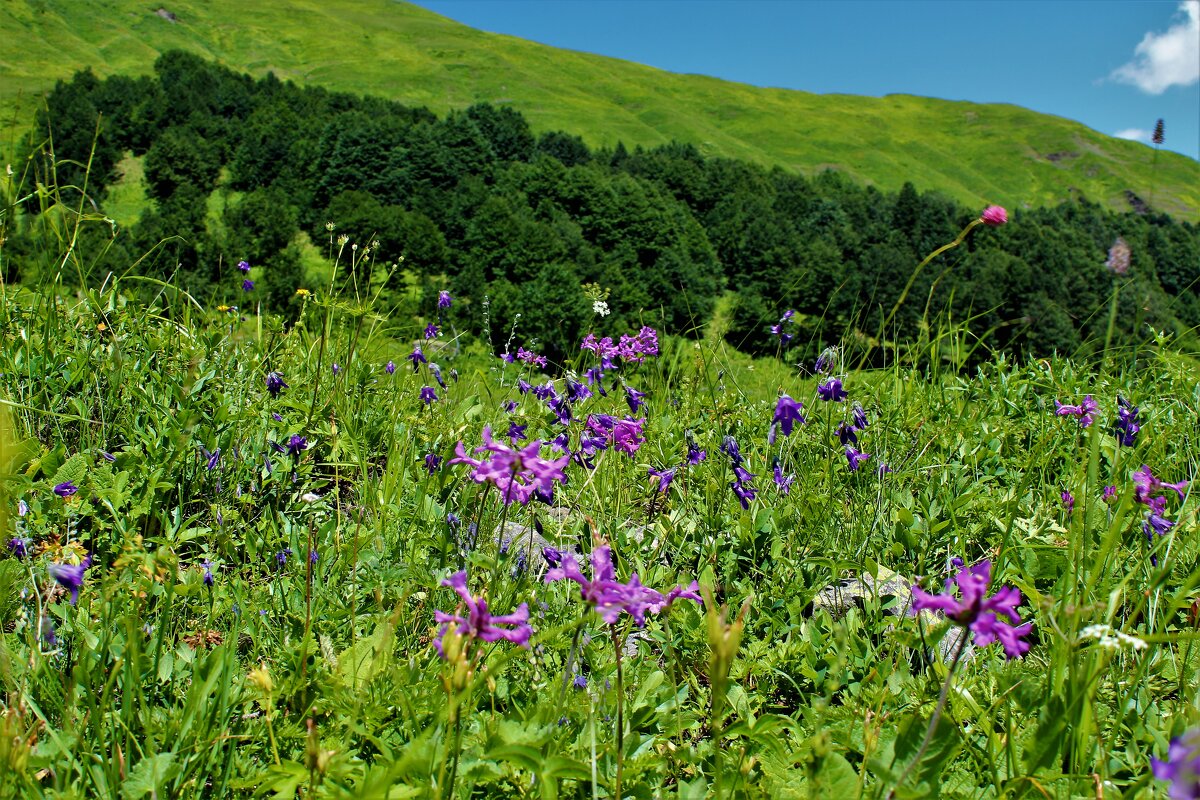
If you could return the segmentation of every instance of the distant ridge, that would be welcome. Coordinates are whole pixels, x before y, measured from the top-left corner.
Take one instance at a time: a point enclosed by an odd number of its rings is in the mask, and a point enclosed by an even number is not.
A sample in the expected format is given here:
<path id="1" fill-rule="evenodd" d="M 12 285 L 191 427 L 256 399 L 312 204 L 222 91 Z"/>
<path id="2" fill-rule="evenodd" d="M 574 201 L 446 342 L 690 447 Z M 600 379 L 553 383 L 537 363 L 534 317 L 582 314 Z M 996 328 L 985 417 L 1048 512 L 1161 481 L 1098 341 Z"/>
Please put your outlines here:
<path id="1" fill-rule="evenodd" d="M 911 181 L 921 190 L 937 190 L 968 204 L 998 203 L 1012 207 L 1050 205 L 1082 195 L 1118 210 L 1137 210 L 1153 192 L 1154 207 L 1182 219 L 1200 222 L 1200 162 L 1166 150 L 1159 153 L 1156 174 L 1150 170 L 1153 150 L 1141 144 L 1109 137 L 1074 121 L 1005 104 L 981 104 L 898 95 L 879 98 L 754 87 L 703 76 L 676 74 L 621 60 L 560 49 L 470 28 L 417 6 L 392 0 L 360 0 L 336 4 L 305 0 L 169 0 L 160 4 L 121 0 L 8 0 L 0 5 L 0 145 L 6 152 L 15 134 L 28 124 L 38 93 L 89 65 L 98 75 L 147 73 L 160 52 L 180 47 L 259 76 L 273 70 L 279 77 L 335 89 L 381 95 L 441 113 L 482 101 L 501 102 L 517 107 L 538 131 L 557 129 L 579 134 L 591 145 L 654 146 L 674 139 L 695 144 L 706 154 L 742 159 L 810 174 L 830 167 L 887 190 Z"/>

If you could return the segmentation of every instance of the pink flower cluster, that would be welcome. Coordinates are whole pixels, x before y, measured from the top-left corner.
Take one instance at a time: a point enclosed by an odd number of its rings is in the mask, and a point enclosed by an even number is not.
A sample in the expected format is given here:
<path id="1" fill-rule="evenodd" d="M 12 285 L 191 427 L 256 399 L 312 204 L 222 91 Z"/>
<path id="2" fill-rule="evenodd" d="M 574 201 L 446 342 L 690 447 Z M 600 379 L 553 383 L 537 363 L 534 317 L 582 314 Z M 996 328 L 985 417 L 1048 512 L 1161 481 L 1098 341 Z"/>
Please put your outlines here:
<path id="1" fill-rule="evenodd" d="M 629 417 L 618 419 L 610 415 L 600 414 L 588 415 L 587 426 L 597 438 L 603 438 L 605 443 L 620 451 L 632 456 L 640 447 L 644 440 L 644 432 L 645 418 L 635 419 Z"/>
<path id="2" fill-rule="evenodd" d="M 1066 405 L 1055 399 L 1056 409 L 1056 416 L 1073 416 L 1077 417 L 1081 428 L 1086 428 L 1093 424 L 1098 407 L 1092 396 L 1087 395 L 1079 405 Z"/>
<path id="3" fill-rule="evenodd" d="M 596 354 L 601 360 L 603 368 L 611 368 L 614 364 L 614 359 L 619 358 L 626 363 L 641 362 L 647 357 L 659 355 L 659 348 L 656 330 L 644 325 L 636 335 L 623 334 L 615 345 L 611 337 L 597 339 L 594 333 L 589 333 L 581 344 L 581 349 L 589 350 Z"/>
<path id="4" fill-rule="evenodd" d="M 566 456 L 556 459 L 545 459 L 539 456 L 542 441 L 534 441 L 522 449 L 515 449 L 493 439 L 490 428 L 485 427 L 483 431 L 483 445 L 475 449 L 474 453 L 491 453 L 485 459 L 475 459 L 466 454 L 463 442 L 458 442 L 455 449 L 455 456 L 448 464 L 466 464 L 475 467 L 471 477 L 477 483 L 491 483 L 499 490 L 504 502 L 507 506 L 515 501 L 525 506 L 535 494 L 547 500 L 553 496 L 554 481 L 565 484 L 567 479 L 563 471 L 570 457 Z"/>
<path id="5" fill-rule="evenodd" d="M 575 557 L 564 553 L 559 564 L 548 571 L 544 579 L 546 583 L 567 579 L 575 582 L 581 587 L 581 599 L 595 608 L 605 623 L 614 625 L 622 612 L 628 613 L 639 627 L 644 627 L 646 613 L 656 614 L 666 609 L 677 599 L 686 598 L 702 604 L 698 585 L 695 580 L 686 588 L 677 586 L 664 594 L 642 584 L 635 572 L 627 583 L 617 582 L 609 545 L 600 545 L 594 549 L 591 558 L 592 576 L 590 580 L 584 576 Z"/>

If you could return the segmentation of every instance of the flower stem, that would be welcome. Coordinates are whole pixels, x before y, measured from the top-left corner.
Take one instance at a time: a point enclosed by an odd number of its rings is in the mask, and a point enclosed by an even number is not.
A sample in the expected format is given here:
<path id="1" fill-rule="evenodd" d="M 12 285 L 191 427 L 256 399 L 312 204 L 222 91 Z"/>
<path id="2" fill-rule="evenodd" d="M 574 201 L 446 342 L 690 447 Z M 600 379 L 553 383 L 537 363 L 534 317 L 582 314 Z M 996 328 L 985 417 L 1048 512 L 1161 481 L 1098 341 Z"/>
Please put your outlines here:
<path id="1" fill-rule="evenodd" d="M 955 652 L 948 669 L 946 677 L 941 688 L 938 701 L 923 738 L 917 752 L 887 795 L 887 800 L 894 800 L 896 790 L 904 783 L 923 758 L 932 740 L 933 736 L 944 710 L 955 670 L 965 649 L 970 634 L 967 628 L 963 628 L 955 648 Z"/>
<path id="2" fill-rule="evenodd" d="M 621 790 L 623 771 L 624 732 L 623 697 L 624 692 L 622 658 L 622 638 L 614 626 L 612 633 L 616 663 L 617 693 L 617 717 L 616 740 L 617 747 L 616 758 L 616 773 L 613 797 L 617 800 L 621 800 L 622 795 Z"/>

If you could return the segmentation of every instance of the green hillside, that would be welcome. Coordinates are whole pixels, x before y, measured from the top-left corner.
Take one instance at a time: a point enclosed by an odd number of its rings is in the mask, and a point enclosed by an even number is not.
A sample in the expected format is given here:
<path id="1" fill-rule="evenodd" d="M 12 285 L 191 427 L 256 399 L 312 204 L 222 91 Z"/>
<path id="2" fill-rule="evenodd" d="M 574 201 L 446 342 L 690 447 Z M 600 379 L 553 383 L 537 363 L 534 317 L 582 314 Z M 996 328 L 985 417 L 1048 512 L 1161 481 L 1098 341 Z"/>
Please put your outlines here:
<path id="1" fill-rule="evenodd" d="M 1051 204 L 1080 194 L 1118 208 L 1129 208 L 1129 191 L 1178 217 L 1200 220 L 1200 163 L 1171 152 L 1160 152 L 1155 176 L 1150 170 L 1153 151 L 1141 144 L 1112 138 L 1072 121 L 1012 106 L 955 102 L 899 95 L 875 98 L 758 88 L 701 76 L 674 74 L 619 60 L 553 48 L 507 36 L 478 31 L 413 5 L 382 0 L 329 4 L 308 0 L 259 0 L 251 4 L 226 0 L 168 0 L 165 7 L 125 0 L 8 0 L 0 6 L 0 89 L 6 144 L 26 122 L 38 93 L 82 67 L 91 66 L 99 75 L 148 73 L 159 52 L 183 48 L 257 75 L 269 72 L 304 83 L 381 95 L 441 112 L 483 101 L 513 104 L 540 130 L 558 129 L 578 133 L 591 145 L 656 145 L 675 139 L 696 143 L 704 152 L 781 166 L 807 174 L 830 167 L 886 189 L 896 189 L 909 179 L 920 189 L 938 189 L 967 204 L 994 202 L 1014 207 Z"/>

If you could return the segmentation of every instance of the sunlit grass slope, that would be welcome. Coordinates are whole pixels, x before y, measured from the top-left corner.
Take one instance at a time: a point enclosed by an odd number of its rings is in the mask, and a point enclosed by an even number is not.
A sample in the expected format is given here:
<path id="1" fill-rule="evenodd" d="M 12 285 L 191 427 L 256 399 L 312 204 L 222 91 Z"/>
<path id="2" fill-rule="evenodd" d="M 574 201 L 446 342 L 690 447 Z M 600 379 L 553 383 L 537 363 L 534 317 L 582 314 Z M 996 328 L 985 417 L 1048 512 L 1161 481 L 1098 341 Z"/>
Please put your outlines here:
<path id="1" fill-rule="evenodd" d="M 902 95 L 877 98 L 758 88 L 702 76 L 673 74 L 625 61 L 561 49 L 476 30 L 416 6 L 384 0 L 326 3 L 315 0 L 206 0 L 165 0 L 173 21 L 157 13 L 158 4 L 123 0 L 6 0 L 0 8 L 0 108 L 5 146 L 28 117 L 39 93 L 83 66 L 91 66 L 99 75 L 148 73 L 158 54 L 173 47 L 190 50 L 260 76 L 271 70 L 281 77 L 342 90 L 382 95 L 441 113 L 480 101 L 513 104 L 540 130 L 560 129 L 580 134 L 592 145 L 656 145 L 675 139 L 694 143 L 706 152 L 810 173 L 832 167 L 889 190 L 909 179 L 921 189 L 937 189 L 967 203 L 997 202 L 1011 207 L 1050 204 L 1079 195 L 1128 209 L 1130 192 L 1179 217 L 1200 221 L 1200 163 L 1164 150 L 1153 173 L 1151 148 L 1109 137 L 1079 123 L 1009 105 L 956 102 Z"/>

